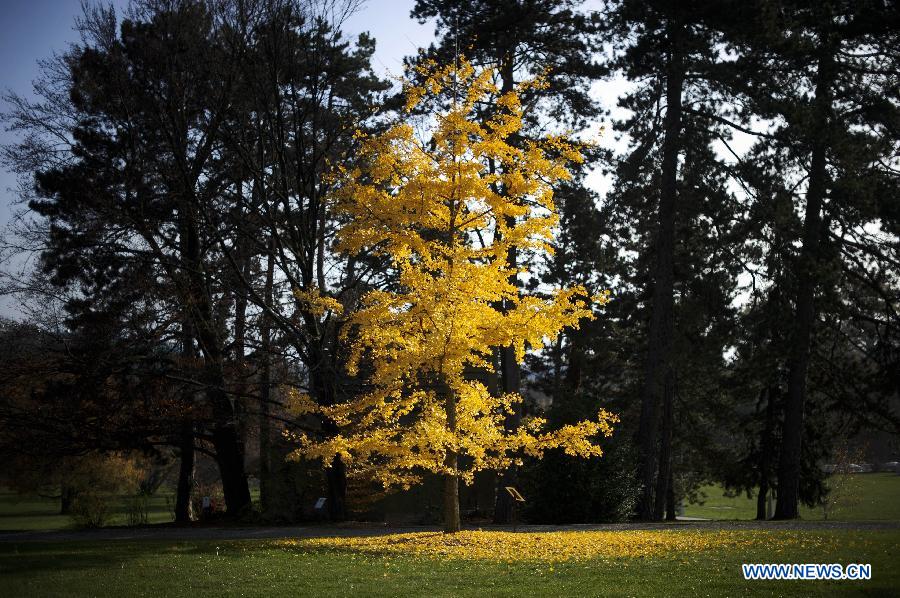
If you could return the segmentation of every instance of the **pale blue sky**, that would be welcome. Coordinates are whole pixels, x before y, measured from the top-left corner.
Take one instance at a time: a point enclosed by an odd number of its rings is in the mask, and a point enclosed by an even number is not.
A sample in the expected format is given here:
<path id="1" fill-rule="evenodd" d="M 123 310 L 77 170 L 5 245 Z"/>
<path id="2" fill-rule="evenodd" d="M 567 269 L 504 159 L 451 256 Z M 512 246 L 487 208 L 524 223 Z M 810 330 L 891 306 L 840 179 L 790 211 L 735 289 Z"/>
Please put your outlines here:
<path id="1" fill-rule="evenodd" d="M 54 51 L 64 51 L 69 43 L 77 40 L 77 33 L 73 30 L 75 17 L 81 13 L 80 0 L 3 0 L 0 4 L 0 62 L 0 88 L 4 91 L 11 90 L 26 96 L 31 93 L 31 83 L 38 71 L 37 61 L 51 56 Z M 14 192 L 15 180 L 12 174 L 0 166 L 0 227 L 5 227 L 9 219 L 12 204 L 16 199 Z M 0 132 L 0 143 L 6 144 L 15 138 L 3 128 Z M 8 109 L 5 102 L 0 102 L 0 112 Z"/>

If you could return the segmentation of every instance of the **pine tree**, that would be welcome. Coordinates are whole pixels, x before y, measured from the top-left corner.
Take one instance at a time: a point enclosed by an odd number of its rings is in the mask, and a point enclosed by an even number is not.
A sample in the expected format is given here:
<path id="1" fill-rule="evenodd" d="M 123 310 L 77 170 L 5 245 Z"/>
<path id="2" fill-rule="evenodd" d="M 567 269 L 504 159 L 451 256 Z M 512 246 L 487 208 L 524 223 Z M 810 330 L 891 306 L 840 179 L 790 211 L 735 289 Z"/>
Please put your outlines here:
<path id="1" fill-rule="evenodd" d="M 727 186 L 727 169 L 712 147 L 714 142 L 731 138 L 727 127 L 728 61 L 716 49 L 725 37 L 720 8 L 703 3 L 635 2 L 608 2 L 604 22 L 607 38 L 615 50 L 609 67 L 637 84 L 618 101 L 630 114 L 614 127 L 628 135 L 632 144 L 626 156 L 615 164 L 616 182 L 608 204 L 610 226 L 618 231 L 610 237 L 637 256 L 624 262 L 623 294 L 636 293 L 621 306 L 634 308 L 626 316 L 647 333 L 645 349 L 635 349 L 642 354 L 643 372 L 639 374 L 640 414 L 636 440 L 641 495 L 636 512 L 641 519 L 661 519 L 667 508 L 673 456 L 678 439 L 675 402 L 702 396 L 715 386 L 714 372 L 721 371 L 730 311 L 729 304 L 735 269 L 730 228 L 736 209 Z"/>
<path id="2" fill-rule="evenodd" d="M 801 224 L 788 239 L 801 245 L 798 253 L 789 257 L 793 307 L 787 359 L 788 378 L 784 409 L 784 424 L 778 470 L 777 519 L 797 518 L 803 467 L 804 411 L 809 407 L 807 396 L 817 336 L 831 301 L 829 289 L 839 289 L 837 272 L 858 273 L 857 265 L 844 266 L 860 258 L 877 269 L 889 267 L 889 259 L 864 229 L 877 218 L 887 197 L 896 197 L 897 174 L 882 166 L 895 149 L 897 104 L 895 86 L 898 11 L 895 6 L 875 1 L 846 3 L 790 2 L 758 6 L 758 34 L 741 39 L 746 55 L 743 81 L 751 110 L 760 117 L 773 120 L 775 127 L 767 142 L 770 154 L 776 156 L 780 175 L 798 190 L 793 197 Z"/>
<path id="3" fill-rule="evenodd" d="M 149 1 L 135 5 L 134 18 L 124 20 L 118 33 L 114 12 L 99 11 L 89 23 L 84 44 L 73 49 L 66 61 L 70 103 L 66 109 L 76 116 L 69 132 L 74 140 L 70 162 L 37 173 L 38 195 L 29 206 L 50 222 L 46 266 L 63 284 L 77 285 L 77 262 L 107 260 L 106 278 L 115 279 L 117 262 L 136 270 L 140 264 L 146 284 L 174 300 L 174 317 L 160 319 L 178 325 L 186 359 L 199 352 L 203 363 L 197 382 L 207 399 L 211 413 L 209 434 L 220 471 L 228 512 L 233 516 L 250 508 L 250 495 L 244 467 L 244 445 L 237 426 L 236 406 L 228 393 L 226 344 L 222 334 L 222 291 L 212 274 L 223 269 L 211 246 L 221 220 L 207 209 L 225 187 L 214 150 L 227 109 L 233 78 L 229 70 L 230 54 L 216 33 L 222 17 L 201 3 L 186 3 L 175 8 Z M 102 287 L 85 287 L 86 291 L 102 292 Z"/>

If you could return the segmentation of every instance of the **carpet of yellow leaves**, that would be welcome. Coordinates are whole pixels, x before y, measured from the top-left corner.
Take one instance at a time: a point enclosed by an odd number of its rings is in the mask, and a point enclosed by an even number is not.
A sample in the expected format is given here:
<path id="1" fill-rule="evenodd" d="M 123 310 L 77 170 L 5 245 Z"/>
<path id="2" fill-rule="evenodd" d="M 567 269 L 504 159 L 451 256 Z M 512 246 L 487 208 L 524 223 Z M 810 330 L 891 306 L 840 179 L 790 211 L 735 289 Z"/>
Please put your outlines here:
<path id="1" fill-rule="evenodd" d="M 677 554 L 683 555 L 706 551 L 765 547 L 775 553 L 787 548 L 804 547 L 826 547 L 834 542 L 833 538 L 752 530 L 691 531 L 657 530 L 522 532 L 486 531 L 477 530 L 448 534 L 436 532 L 424 532 L 368 536 L 301 539 L 284 541 L 283 547 L 316 550 L 331 550 L 383 555 L 403 555 L 445 559 L 488 560 L 496 562 L 535 561 L 554 562 L 618 558 L 638 558 Z"/>

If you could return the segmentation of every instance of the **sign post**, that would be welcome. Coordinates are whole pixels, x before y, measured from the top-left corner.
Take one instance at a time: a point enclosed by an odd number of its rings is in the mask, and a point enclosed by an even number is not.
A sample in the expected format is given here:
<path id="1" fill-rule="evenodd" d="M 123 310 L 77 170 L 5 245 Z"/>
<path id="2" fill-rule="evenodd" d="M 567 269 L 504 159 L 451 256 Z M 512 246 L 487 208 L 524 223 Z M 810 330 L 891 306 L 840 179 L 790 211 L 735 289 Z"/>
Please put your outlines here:
<path id="1" fill-rule="evenodd" d="M 317 500 L 314 506 L 314 513 L 319 517 L 324 517 L 324 508 L 327 501 L 326 497 L 321 497 L 317 499 Z"/>
<path id="2" fill-rule="evenodd" d="M 525 499 L 518 490 L 514 487 L 510 486 L 506 486 L 505 491 L 510 495 L 513 500 L 511 507 L 511 518 L 513 527 L 513 531 L 516 531 L 516 519 L 517 503 L 526 503 Z"/>

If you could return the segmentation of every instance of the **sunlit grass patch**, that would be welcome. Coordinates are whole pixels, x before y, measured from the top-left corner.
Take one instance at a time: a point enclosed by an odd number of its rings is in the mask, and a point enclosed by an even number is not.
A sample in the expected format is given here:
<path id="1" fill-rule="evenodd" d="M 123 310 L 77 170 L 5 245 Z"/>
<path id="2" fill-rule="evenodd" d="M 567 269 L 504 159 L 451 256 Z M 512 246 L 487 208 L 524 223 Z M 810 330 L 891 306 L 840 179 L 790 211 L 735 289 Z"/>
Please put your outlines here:
<path id="1" fill-rule="evenodd" d="M 828 518 L 838 521 L 900 520 L 900 476 L 893 473 L 860 473 L 850 475 L 844 490 L 844 498 L 834 506 Z M 726 496 L 723 487 L 716 485 L 708 485 L 700 488 L 703 504 L 689 504 L 685 506 L 684 515 L 716 520 L 753 520 L 756 516 L 756 500 L 755 495 Z M 825 517 L 822 507 L 811 508 L 801 504 L 801 517 L 805 520 L 821 520 Z"/>
<path id="2" fill-rule="evenodd" d="M 448 559 L 488 560 L 502 562 L 529 561 L 554 562 L 576 560 L 653 557 L 670 554 L 682 555 L 705 551 L 765 547 L 775 552 L 796 547 L 812 548 L 833 546 L 835 537 L 824 535 L 797 535 L 755 530 L 689 531 L 657 530 L 597 531 L 579 531 L 524 533 L 479 530 L 448 534 L 436 532 L 424 532 L 361 537 L 340 537 L 288 540 L 278 543 L 284 548 L 430 557 Z"/>

